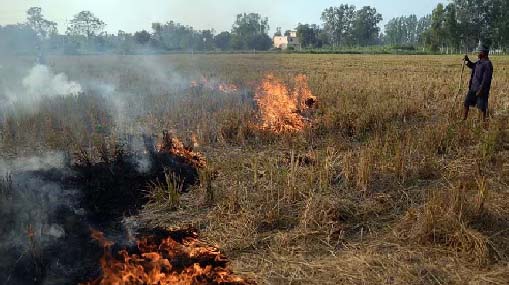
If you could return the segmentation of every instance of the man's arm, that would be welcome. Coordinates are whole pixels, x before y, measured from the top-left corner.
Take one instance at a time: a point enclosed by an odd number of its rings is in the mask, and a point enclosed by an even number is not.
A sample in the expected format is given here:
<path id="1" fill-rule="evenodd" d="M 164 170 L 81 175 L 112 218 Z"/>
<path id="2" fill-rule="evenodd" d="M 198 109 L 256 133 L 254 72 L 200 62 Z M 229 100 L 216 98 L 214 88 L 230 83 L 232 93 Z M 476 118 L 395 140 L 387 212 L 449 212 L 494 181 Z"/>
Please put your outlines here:
<path id="1" fill-rule="evenodd" d="M 464 59 L 465 63 L 467 66 L 468 67 L 471 69 L 473 69 L 475 67 L 475 63 L 474 63 L 469 59 L 468 55 L 465 55 Z"/>

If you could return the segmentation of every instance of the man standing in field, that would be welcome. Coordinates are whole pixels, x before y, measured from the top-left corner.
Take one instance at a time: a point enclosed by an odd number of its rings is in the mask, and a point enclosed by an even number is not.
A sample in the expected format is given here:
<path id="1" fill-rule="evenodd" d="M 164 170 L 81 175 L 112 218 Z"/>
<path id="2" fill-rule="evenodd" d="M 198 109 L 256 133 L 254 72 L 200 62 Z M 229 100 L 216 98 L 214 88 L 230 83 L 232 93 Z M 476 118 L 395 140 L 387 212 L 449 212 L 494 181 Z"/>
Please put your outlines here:
<path id="1" fill-rule="evenodd" d="M 489 58 L 489 50 L 485 45 L 480 45 L 479 49 L 478 62 L 473 63 L 466 54 L 464 59 L 465 63 L 472 71 L 471 78 L 469 84 L 469 90 L 465 99 L 464 106 L 464 120 L 468 120 L 469 108 L 475 106 L 482 112 L 483 120 L 486 120 L 488 115 L 488 104 L 493 72 L 493 66 Z"/>

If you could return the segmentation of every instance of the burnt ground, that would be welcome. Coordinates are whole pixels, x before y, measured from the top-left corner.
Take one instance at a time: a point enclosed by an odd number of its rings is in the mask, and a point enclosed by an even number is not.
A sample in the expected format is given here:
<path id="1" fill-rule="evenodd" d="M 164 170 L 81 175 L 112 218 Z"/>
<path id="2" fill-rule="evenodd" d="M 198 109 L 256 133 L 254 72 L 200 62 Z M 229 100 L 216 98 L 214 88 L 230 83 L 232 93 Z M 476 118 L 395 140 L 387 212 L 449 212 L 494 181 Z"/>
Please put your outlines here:
<path id="1" fill-rule="evenodd" d="M 3 182 L 1 197 L 3 205 L 9 205 L 0 210 L 1 230 L 0 253 L 3 257 L 0 266 L 0 283 L 8 285 L 41 284 L 76 284 L 96 278 L 100 273 L 98 261 L 103 252 L 101 246 L 90 237 L 91 229 L 99 230 L 114 238 L 120 244 L 126 244 L 125 230 L 121 222 L 122 218 L 137 213 L 147 201 L 146 194 L 149 184 L 157 181 L 164 182 L 165 172 L 174 172 L 184 185 L 184 191 L 198 180 L 198 172 L 181 157 L 168 153 L 159 153 L 151 149 L 142 156 L 119 147 L 114 153 L 96 162 L 86 159 L 78 159 L 75 164 L 61 169 L 52 169 L 12 173 L 12 178 Z M 140 160 L 148 160 L 148 168 L 140 167 Z"/>

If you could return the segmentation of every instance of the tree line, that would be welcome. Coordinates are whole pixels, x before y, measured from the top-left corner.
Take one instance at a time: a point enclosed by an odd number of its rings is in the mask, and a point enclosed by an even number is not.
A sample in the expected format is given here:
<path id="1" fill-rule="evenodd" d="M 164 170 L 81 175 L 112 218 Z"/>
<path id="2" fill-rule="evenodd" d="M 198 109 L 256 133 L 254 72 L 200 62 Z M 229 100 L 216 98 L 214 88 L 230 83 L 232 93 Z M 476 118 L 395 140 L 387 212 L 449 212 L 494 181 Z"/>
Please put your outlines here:
<path id="1" fill-rule="evenodd" d="M 418 20 L 415 15 L 391 19 L 385 27 L 384 41 L 392 45 L 407 46 L 417 46 L 429 49 L 433 51 L 450 52 L 461 52 L 474 49 L 480 41 L 493 49 L 504 50 L 509 46 L 509 1 L 505 0 L 451 0 L 448 5 L 440 4 L 428 15 Z"/>
<path id="2" fill-rule="evenodd" d="M 295 28 L 303 49 L 336 49 L 362 47 L 378 45 L 390 46 L 405 49 L 421 49 L 444 53 L 461 52 L 474 49 L 480 41 L 494 48 L 502 50 L 509 45 L 509 0 L 450 0 L 447 5 L 439 4 L 429 14 L 422 17 L 411 15 L 397 17 L 389 20 L 381 33 L 382 16 L 374 7 L 366 6 L 360 8 L 347 4 L 325 8 L 321 15 L 322 24 L 298 24 Z M 105 32 L 106 23 L 89 11 L 83 11 L 73 16 L 63 35 L 58 32 L 57 23 L 45 18 L 40 7 L 32 7 L 27 12 L 27 19 L 25 23 L 0 27 L 0 50 L 21 53 L 32 53 L 40 50 L 71 54 L 93 52 L 114 52 L 123 53 L 140 52 L 191 51 L 268 50 L 272 48 L 272 38 L 269 34 L 269 19 L 257 13 L 243 13 L 236 15 L 231 30 L 217 33 L 212 29 L 198 30 L 191 26 L 169 21 L 165 23 L 153 23 L 150 30 L 143 30 L 132 33 L 122 31 L 112 34 Z M 273 36 L 289 35 L 289 30 L 283 32 L 279 26 Z"/>
<path id="3" fill-rule="evenodd" d="M 89 11 L 81 11 L 71 19 L 64 34 L 58 34 L 57 24 L 45 18 L 40 7 L 32 7 L 27 12 L 27 22 L 14 25 L 0 26 L 0 51 L 13 51 L 17 53 L 33 53 L 37 51 L 62 52 L 68 54 L 95 52 L 112 52 L 127 53 L 139 51 L 152 52 L 177 51 L 243 50 L 269 50 L 272 45 L 272 38 L 268 35 L 269 29 L 268 19 L 256 13 L 243 13 L 236 16 L 231 31 L 226 31 L 216 34 L 213 29 L 205 30 L 197 30 L 190 26 L 171 21 L 164 23 L 152 23 L 151 31 L 143 30 L 132 33 L 128 33 L 121 30 L 114 34 L 105 32 L 106 23 Z"/>

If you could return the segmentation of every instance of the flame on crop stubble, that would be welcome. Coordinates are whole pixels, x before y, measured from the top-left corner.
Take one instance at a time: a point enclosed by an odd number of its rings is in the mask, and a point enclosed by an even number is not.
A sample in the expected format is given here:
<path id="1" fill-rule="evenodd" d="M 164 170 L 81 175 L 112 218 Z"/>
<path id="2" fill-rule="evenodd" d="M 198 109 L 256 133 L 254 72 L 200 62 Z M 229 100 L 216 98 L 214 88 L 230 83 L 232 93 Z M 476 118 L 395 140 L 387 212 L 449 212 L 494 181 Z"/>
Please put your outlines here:
<path id="1" fill-rule="evenodd" d="M 236 85 L 231 83 L 219 82 L 202 77 L 200 80 L 196 80 L 191 82 L 190 87 L 193 89 L 204 89 L 215 92 L 219 92 L 223 93 L 228 94 L 239 92 L 240 88 Z"/>
<path id="2" fill-rule="evenodd" d="M 202 284 L 229 284 L 234 285 L 255 284 L 233 274 L 227 267 L 228 262 L 225 256 L 216 248 L 205 244 L 198 239 L 196 233 L 191 231 L 181 231 L 176 233 L 177 238 L 168 236 L 164 237 L 157 234 L 143 236 L 137 241 L 135 250 L 122 249 L 116 255 L 112 254 L 112 242 L 108 241 L 101 232 L 92 230 L 92 237 L 99 242 L 104 249 L 104 254 L 100 260 L 102 275 L 96 280 L 81 285 L 138 285 L 153 284 L 162 285 L 177 284 L 181 285 Z"/>
<path id="3" fill-rule="evenodd" d="M 259 109 L 261 122 L 259 128 L 266 130 L 270 130 L 277 133 L 298 132 L 303 130 L 309 123 L 304 115 L 305 111 L 313 107 L 316 102 L 316 98 L 309 89 L 307 77 L 301 74 L 295 77 L 293 87 L 289 87 L 271 74 L 267 74 L 256 90 L 255 99 Z"/>
<path id="4" fill-rule="evenodd" d="M 178 138 L 174 136 L 169 132 L 163 132 L 163 136 L 162 141 L 156 144 L 156 150 L 161 153 L 163 152 L 172 154 L 176 156 L 180 157 L 186 160 L 186 162 L 196 168 L 201 169 L 206 167 L 206 159 L 201 153 L 193 151 L 192 147 L 186 147 Z M 198 143 L 195 135 L 193 133 L 192 140 L 193 146 L 197 148 Z"/>

